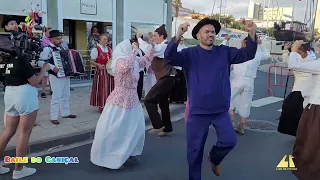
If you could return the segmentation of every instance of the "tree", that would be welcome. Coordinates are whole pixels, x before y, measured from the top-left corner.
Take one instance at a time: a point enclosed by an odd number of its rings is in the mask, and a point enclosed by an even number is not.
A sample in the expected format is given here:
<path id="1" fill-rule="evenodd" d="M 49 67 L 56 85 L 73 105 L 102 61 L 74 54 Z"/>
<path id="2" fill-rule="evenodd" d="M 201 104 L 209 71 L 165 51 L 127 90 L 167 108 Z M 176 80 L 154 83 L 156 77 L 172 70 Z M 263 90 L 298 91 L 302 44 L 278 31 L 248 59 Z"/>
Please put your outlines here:
<path id="1" fill-rule="evenodd" d="M 214 14 L 209 17 L 209 18 L 217 20 L 219 20 L 219 16 L 220 18 L 221 25 L 222 24 L 224 24 L 226 28 L 231 26 L 235 19 L 232 15 L 224 16 L 226 15 L 221 15 L 221 16 L 217 13 L 218 14 Z"/>
<path id="2" fill-rule="evenodd" d="M 176 16 L 175 25 L 175 32 L 176 34 L 177 24 L 177 18 L 179 15 L 179 11 L 181 7 L 182 9 L 182 4 L 181 0 L 174 0 L 173 2 L 173 6 L 175 9 L 175 18 Z"/>
<path id="3" fill-rule="evenodd" d="M 173 6 L 175 9 L 175 17 L 178 17 L 179 15 L 179 11 L 181 7 L 182 9 L 182 4 L 181 0 L 174 0 L 173 2 Z"/>

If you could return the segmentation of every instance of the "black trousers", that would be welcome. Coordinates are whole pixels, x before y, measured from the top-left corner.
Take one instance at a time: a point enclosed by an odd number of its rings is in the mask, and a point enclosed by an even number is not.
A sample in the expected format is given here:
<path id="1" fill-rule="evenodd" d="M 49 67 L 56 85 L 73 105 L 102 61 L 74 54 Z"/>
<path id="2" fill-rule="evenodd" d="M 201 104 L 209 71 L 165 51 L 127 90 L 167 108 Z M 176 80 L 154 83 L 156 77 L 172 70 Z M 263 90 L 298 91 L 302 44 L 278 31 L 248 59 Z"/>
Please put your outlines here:
<path id="1" fill-rule="evenodd" d="M 171 121 L 169 104 L 170 105 L 169 101 L 170 93 L 175 83 L 175 78 L 171 76 L 167 76 L 158 80 L 157 82 L 151 89 L 145 98 L 145 99 L 144 103 L 154 129 L 159 129 L 163 127 L 164 127 L 163 133 L 164 132 L 170 132 L 173 130 Z M 158 103 L 161 111 L 162 119 L 158 111 Z"/>
<path id="2" fill-rule="evenodd" d="M 170 98 L 170 102 L 183 103 L 187 100 L 187 90 L 185 77 L 183 71 L 176 69 L 177 73 L 175 77 L 175 84 L 172 90 L 172 92 Z"/>
<path id="3" fill-rule="evenodd" d="M 138 83 L 137 91 L 139 99 L 140 100 L 141 100 L 143 91 L 143 87 L 144 77 L 144 71 L 140 71 L 139 73 L 140 77 Z"/>
<path id="4" fill-rule="evenodd" d="M 302 93 L 297 91 L 295 92 L 291 92 L 283 102 L 281 115 L 278 127 L 278 132 L 289 135 L 294 136 L 296 136 L 296 132 L 299 124 L 300 119 L 304 109 L 303 107 L 303 103 L 304 99 L 301 94 Z"/>

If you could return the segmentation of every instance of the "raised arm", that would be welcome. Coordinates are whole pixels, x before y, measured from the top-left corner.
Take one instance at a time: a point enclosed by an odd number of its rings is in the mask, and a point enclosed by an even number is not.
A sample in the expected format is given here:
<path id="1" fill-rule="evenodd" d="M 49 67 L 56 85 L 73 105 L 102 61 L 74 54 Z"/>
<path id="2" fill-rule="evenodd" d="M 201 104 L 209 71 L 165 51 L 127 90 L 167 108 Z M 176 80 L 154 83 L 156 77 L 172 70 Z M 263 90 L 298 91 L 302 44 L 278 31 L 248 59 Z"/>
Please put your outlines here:
<path id="1" fill-rule="evenodd" d="M 270 55 L 270 51 L 261 44 L 260 46 L 262 55 L 261 60 L 265 60 L 269 59 Z"/>
<path id="2" fill-rule="evenodd" d="M 139 63 L 139 68 L 143 68 L 147 66 L 149 64 L 150 64 L 154 57 L 154 51 L 155 51 L 153 47 L 145 56 L 137 58 L 137 59 Z"/>
<path id="3" fill-rule="evenodd" d="M 254 39 L 249 35 L 246 39 L 246 47 L 238 49 L 234 47 L 229 47 L 228 53 L 229 57 L 228 59 L 231 65 L 232 64 L 237 64 L 241 63 L 254 59 L 257 49 L 257 42 L 255 41 L 256 37 Z"/>
<path id="4" fill-rule="evenodd" d="M 129 58 L 128 56 L 128 59 L 121 59 L 117 60 L 116 65 L 116 72 L 121 73 L 125 73 L 134 68 L 134 63 L 136 59 L 137 53 L 137 51 L 135 50 L 133 50 Z"/>
<path id="5" fill-rule="evenodd" d="M 320 60 L 313 60 L 312 57 L 306 57 L 311 59 L 307 60 L 308 61 L 300 61 L 298 58 L 298 54 L 295 52 L 291 52 L 289 57 L 288 64 L 288 68 L 293 70 L 296 71 L 304 72 L 314 74 L 320 75 Z"/>
<path id="6" fill-rule="evenodd" d="M 185 68 L 186 64 L 187 66 L 189 48 L 182 49 L 179 53 L 177 50 L 177 48 L 179 44 L 180 39 L 177 39 L 175 36 L 170 42 L 167 47 L 164 54 L 164 58 L 168 63 L 169 65 L 174 66 L 179 66 Z"/>
<path id="7" fill-rule="evenodd" d="M 290 54 L 288 64 L 288 68 L 292 69 L 292 70 L 309 73 L 314 74 L 320 74 L 320 61 L 318 60 L 312 60 L 312 57 L 308 56 L 307 57 L 306 61 L 302 62 L 303 61 L 299 61 L 297 52 L 303 43 L 303 41 L 297 41 L 293 44 L 292 48 L 292 52 Z"/>
<path id="8" fill-rule="evenodd" d="M 138 38 L 139 48 L 144 52 L 148 52 L 152 49 L 152 45 L 147 43 L 148 42 L 146 42 L 140 37 Z"/>
<path id="9" fill-rule="evenodd" d="M 246 45 L 245 47 L 240 49 L 234 48 L 229 47 L 229 63 L 231 64 L 235 64 L 242 63 L 255 58 L 255 56 L 257 49 L 257 37 L 255 28 L 255 24 L 251 21 L 242 20 L 241 22 L 244 27 L 248 32 L 248 37 L 244 40 L 246 40 Z"/>

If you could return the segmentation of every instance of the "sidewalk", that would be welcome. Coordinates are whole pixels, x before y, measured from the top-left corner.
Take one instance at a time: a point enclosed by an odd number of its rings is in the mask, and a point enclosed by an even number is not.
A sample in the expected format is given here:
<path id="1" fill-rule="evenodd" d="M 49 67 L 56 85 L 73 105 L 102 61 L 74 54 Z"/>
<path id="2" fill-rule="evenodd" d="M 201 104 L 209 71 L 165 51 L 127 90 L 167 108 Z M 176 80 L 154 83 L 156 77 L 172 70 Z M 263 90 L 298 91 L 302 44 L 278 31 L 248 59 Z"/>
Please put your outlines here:
<path id="1" fill-rule="evenodd" d="M 51 95 L 46 98 L 39 98 L 40 102 L 40 109 L 38 113 L 37 122 L 36 120 L 37 126 L 35 126 L 31 135 L 30 142 L 29 153 L 45 150 L 66 144 L 82 141 L 93 138 L 96 124 L 101 114 L 96 110 L 89 105 L 90 100 L 90 96 L 91 86 L 85 86 L 87 87 L 74 88 L 74 91 L 71 91 L 71 100 L 70 104 L 71 108 L 71 113 L 77 115 L 77 118 L 73 119 L 60 119 L 60 125 L 55 125 L 50 122 L 50 105 Z M 15 135 L 8 145 L 6 149 L 6 154 L 14 154 L 15 148 L 17 141 L 17 135 Z M 3 120 L 4 114 L 4 108 L 3 95 L 0 99 L 0 132 L 2 132 L 4 128 L 4 124 Z M 180 104 L 171 104 L 170 107 L 172 115 L 183 112 L 185 106 Z M 150 121 L 145 109 L 146 122 L 147 126 L 150 122 Z"/>

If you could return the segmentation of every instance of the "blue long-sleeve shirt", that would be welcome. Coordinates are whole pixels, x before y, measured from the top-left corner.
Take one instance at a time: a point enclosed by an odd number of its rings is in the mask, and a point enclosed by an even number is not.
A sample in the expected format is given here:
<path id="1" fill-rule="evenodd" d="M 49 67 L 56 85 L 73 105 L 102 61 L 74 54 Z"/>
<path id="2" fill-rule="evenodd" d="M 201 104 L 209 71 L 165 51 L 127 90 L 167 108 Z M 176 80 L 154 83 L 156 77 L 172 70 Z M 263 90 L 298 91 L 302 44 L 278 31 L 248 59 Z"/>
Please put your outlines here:
<path id="1" fill-rule="evenodd" d="M 214 46 L 211 50 L 202 49 L 199 45 L 194 47 L 186 48 L 179 52 L 177 52 L 178 43 L 176 43 L 174 38 L 168 45 L 163 58 L 172 66 L 180 66 L 183 68 L 187 84 L 189 103 L 189 114 L 210 114 L 214 113 L 225 112 L 229 110 L 230 104 L 231 89 L 230 86 L 230 68 L 231 64 L 236 64 L 245 62 L 254 59 L 257 49 L 257 43 L 248 36 L 245 48 L 239 49 L 222 45 L 218 46 Z"/>

